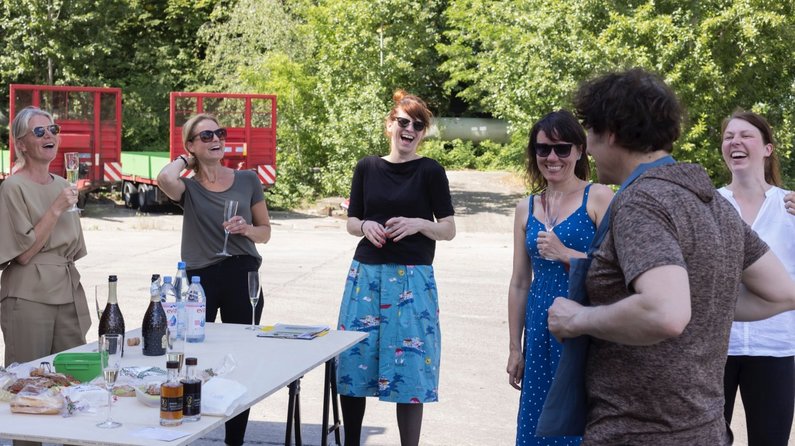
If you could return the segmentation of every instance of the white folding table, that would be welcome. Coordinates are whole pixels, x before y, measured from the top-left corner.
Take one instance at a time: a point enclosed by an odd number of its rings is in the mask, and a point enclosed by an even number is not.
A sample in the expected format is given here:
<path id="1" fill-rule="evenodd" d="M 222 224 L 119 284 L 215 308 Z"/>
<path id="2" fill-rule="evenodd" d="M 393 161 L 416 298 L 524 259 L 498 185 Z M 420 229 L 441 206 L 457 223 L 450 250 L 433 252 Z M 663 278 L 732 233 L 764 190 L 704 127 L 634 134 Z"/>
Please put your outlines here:
<path id="1" fill-rule="evenodd" d="M 199 422 L 184 423 L 175 429 L 187 431 L 191 434 L 171 442 L 154 442 L 170 446 L 188 444 L 282 388 L 290 386 L 290 398 L 285 443 L 289 446 L 292 426 L 295 421 L 296 442 L 300 444 L 300 420 L 297 398 L 300 377 L 325 363 L 323 431 L 322 445 L 327 442 L 329 399 L 336 403 L 336 387 L 333 382 L 335 357 L 367 336 L 365 333 L 349 331 L 331 331 L 326 335 L 310 340 L 258 338 L 255 332 L 245 329 L 246 325 L 209 323 L 206 327 L 206 340 L 201 343 L 186 343 L 185 357 L 197 357 L 200 369 L 213 367 L 221 363 L 227 354 L 231 354 L 237 364 L 234 370 L 223 377 L 242 383 L 248 390 L 233 413 L 229 417 L 202 416 Z M 122 422 L 122 427 L 114 429 L 102 429 L 94 426 L 107 415 L 104 406 L 95 414 L 80 414 L 65 418 L 58 415 L 33 415 L 10 413 L 9 403 L 0 403 L 0 438 L 81 445 L 131 445 L 150 446 L 154 441 L 131 435 L 145 427 L 159 427 L 159 409 L 145 406 L 134 398 L 117 398 L 112 409 L 113 419 Z M 141 346 L 126 346 L 121 366 L 157 366 L 165 369 L 166 356 L 151 357 L 142 355 Z M 96 351 L 96 342 L 71 349 L 71 352 Z M 54 355 L 32 362 L 37 364 L 42 361 L 53 362 Z M 127 336 L 140 336 L 140 329 L 129 331 Z M 335 425 L 332 430 L 339 425 L 335 406 Z"/>

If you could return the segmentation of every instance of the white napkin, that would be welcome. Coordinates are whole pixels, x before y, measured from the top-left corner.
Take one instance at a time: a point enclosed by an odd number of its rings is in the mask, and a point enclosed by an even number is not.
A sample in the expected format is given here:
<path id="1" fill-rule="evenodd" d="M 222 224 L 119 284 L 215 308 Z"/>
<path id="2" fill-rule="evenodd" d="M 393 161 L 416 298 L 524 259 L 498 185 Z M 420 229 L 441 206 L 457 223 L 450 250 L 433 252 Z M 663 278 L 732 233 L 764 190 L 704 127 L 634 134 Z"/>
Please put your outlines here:
<path id="1" fill-rule="evenodd" d="M 238 382 L 220 377 L 214 377 L 202 385 L 201 404 L 201 410 L 203 415 L 214 416 L 230 416 L 238 404 L 239 399 L 247 392 L 247 388 Z"/>

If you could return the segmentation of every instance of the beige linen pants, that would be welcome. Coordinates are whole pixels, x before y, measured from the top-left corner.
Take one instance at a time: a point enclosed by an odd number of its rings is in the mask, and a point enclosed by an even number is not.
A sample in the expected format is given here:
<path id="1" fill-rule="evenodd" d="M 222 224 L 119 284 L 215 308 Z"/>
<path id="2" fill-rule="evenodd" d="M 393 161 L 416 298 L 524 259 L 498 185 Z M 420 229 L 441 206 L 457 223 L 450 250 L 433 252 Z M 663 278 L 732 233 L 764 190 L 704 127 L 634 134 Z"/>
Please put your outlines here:
<path id="1" fill-rule="evenodd" d="M 6 297 L 0 305 L 0 325 L 2 329 L 5 345 L 5 361 L 6 367 L 14 362 L 27 362 L 85 344 L 85 337 L 80 328 L 76 307 L 74 303 L 55 305 L 39 303 L 19 298 Z"/>

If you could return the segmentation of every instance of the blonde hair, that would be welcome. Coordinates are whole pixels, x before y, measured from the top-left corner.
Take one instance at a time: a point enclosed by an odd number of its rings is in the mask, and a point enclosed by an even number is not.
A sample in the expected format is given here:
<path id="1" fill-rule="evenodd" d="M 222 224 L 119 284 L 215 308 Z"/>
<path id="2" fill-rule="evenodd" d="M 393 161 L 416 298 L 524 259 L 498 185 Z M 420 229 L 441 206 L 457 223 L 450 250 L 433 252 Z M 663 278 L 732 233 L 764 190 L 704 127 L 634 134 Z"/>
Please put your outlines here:
<path id="1" fill-rule="evenodd" d="M 18 141 L 30 131 L 29 122 L 31 118 L 38 115 L 46 117 L 51 123 L 55 123 L 51 114 L 35 106 L 28 106 L 21 110 L 15 117 L 11 125 L 11 137 L 15 142 Z M 15 152 L 15 171 L 23 167 L 25 163 L 25 152 L 17 149 Z"/>
<path id="2" fill-rule="evenodd" d="M 193 155 L 187 148 L 187 144 L 197 136 L 194 132 L 198 124 L 206 120 L 209 120 L 214 122 L 220 126 L 218 120 L 213 114 L 202 113 L 193 116 L 184 123 L 182 129 L 182 134 L 183 148 L 188 154 Z M 197 161 L 194 165 L 193 170 L 197 175 L 200 171 L 200 166 Z"/>

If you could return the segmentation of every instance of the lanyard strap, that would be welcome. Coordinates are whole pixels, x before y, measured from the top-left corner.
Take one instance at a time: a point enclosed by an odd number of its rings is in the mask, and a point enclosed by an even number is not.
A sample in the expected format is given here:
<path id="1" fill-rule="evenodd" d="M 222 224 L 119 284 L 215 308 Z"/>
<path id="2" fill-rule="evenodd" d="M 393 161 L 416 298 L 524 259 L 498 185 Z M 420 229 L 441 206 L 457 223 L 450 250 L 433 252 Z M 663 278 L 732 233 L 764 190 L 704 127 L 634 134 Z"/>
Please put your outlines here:
<path id="1" fill-rule="evenodd" d="M 598 228 L 587 254 L 590 259 L 593 253 L 597 250 L 605 238 L 610 226 L 610 220 L 612 205 L 618 195 L 631 184 L 640 176 L 648 170 L 659 166 L 673 164 L 676 162 L 672 156 L 668 155 L 649 163 L 644 163 L 637 166 L 629 176 L 622 184 L 612 199 Z"/>

